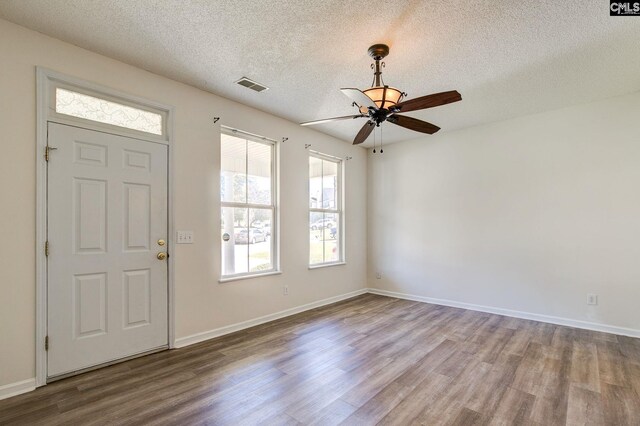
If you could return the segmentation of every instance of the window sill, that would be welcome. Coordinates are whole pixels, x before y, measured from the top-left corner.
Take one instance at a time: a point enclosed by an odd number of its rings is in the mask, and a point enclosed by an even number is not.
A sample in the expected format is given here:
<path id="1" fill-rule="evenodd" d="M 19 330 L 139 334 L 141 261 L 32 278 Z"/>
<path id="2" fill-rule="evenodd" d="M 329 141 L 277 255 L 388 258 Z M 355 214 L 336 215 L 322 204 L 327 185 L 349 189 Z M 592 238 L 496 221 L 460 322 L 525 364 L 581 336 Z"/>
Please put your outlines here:
<path id="1" fill-rule="evenodd" d="M 220 283 L 223 283 L 241 280 L 248 279 L 258 278 L 268 276 L 277 275 L 281 275 L 283 271 L 271 271 L 269 272 L 261 273 L 236 276 L 227 277 L 221 278 L 217 281 Z"/>
<path id="2" fill-rule="evenodd" d="M 310 270 L 323 268 L 337 266 L 346 265 L 346 262 L 342 261 L 343 262 L 324 263 L 325 264 L 312 265 L 308 266 L 309 271 Z"/>

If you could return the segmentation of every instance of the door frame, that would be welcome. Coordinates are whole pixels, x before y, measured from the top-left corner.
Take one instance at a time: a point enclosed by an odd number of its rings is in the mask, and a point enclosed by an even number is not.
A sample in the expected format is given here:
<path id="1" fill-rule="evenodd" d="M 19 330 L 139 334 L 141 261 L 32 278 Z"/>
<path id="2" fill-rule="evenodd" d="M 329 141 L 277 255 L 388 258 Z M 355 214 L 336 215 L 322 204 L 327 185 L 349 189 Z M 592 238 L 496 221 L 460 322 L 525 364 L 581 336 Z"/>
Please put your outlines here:
<path id="1" fill-rule="evenodd" d="M 36 93 L 37 97 L 36 126 L 36 288 L 36 331 L 35 335 L 36 387 L 47 385 L 47 353 L 45 347 L 45 338 L 47 334 L 47 261 L 44 248 L 48 233 L 47 224 L 47 163 L 44 156 L 48 138 L 48 123 L 51 122 L 128 137 L 152 143 L 160 143 L 166 145 L 168 150 L 168 180 L 167 184 L 168 212 L 168 252 L 171 254 L 168 259 L 168 345 L 170 349 L 175 347 L 175 289 L 174 285 L 175 239 L 173 193 L 173 171 L 174 165 L 173 146 L 174 138 L 173 131 L 174 107 L 131 95 L 103 86 L 45 68 L 36 66 Z M 149 110 L 162 114 L 164 121 L 164 134 L 160 136 L 59 114 L 51 107 L 52 95 L 56 87 L 72 88 L 82 93 L 92 94 L 127 105 Z"/>

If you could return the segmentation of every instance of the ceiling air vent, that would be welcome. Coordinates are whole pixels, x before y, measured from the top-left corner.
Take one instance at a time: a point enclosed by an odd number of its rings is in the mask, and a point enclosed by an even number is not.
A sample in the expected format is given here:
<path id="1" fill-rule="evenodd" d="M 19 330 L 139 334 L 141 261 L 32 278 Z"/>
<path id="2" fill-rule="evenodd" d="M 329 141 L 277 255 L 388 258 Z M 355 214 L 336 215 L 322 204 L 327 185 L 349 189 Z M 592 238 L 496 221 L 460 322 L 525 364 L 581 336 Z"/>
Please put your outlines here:
<path id="1" fill-rule="evenodd" d="M 268 87 L 247 78 L 246 77 L 242 77 L 242 78 L 236 81 L 235 83 L 253 90 L 259 92 L 261 92 L 265 90 L 268 90 Z"/>

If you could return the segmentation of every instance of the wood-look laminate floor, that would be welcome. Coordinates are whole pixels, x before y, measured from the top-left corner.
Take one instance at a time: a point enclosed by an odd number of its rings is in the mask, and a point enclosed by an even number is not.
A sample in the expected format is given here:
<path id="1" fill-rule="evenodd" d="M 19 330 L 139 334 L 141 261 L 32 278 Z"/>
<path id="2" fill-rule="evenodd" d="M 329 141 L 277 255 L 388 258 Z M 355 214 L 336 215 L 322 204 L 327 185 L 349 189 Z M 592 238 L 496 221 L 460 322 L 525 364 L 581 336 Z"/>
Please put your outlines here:
<path id="1" fill-rule="evenodd" d="M 0 401 L 0 424 L 128 424 L 215 424 L 242 425 L 329 424 L 520 425 L 640 425 L 640 340 L 607 334 L 500 316 L 367 294 L 183 349 L 154 354 L 50 384 L 31 393 Z"/>

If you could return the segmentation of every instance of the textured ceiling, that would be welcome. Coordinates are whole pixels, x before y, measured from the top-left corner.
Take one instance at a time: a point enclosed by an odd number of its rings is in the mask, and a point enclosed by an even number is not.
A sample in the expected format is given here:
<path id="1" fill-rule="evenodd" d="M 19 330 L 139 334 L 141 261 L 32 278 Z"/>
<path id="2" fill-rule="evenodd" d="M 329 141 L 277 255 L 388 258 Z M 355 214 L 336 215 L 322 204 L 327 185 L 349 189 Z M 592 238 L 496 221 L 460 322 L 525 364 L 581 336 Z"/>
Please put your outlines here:
<path id="1" fill-rule="evenodd" d="M 381 41 L 391 46 L 383 76 L 386 83 L 407 92 L 410 98 L 455 88 L 462 93 L 463 102 L 408 114 L 435 123 L 446 131 L 640 90 L 640 17 L 610 17 L 606 0 L 443 1 L 445 0 L 368 2 L 348 0 L 132 0 L 1 0 L 0 17 L 82 47 L 297 122 L 356 113 L 349 100 L 337 90 L 341 87 L 367 88 L 373 79 L 367 47 Z M 350 142 L 364 119 L 318 125 L 316 129 Z M 385 122 L 382 129 L 385 143 L 423 136 Z M 243 75 L 271 88 L 259 94 L 233 83 Z"/>

